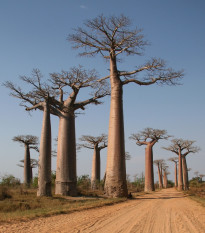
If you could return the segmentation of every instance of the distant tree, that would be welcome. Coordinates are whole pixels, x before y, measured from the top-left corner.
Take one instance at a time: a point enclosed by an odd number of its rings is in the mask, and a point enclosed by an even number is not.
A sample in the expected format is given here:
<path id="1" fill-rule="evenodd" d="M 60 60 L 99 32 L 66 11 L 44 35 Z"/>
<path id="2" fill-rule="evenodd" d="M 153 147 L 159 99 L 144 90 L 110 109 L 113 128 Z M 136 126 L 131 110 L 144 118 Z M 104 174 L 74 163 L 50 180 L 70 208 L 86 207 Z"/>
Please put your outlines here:
<path id="1" fill-rule="evenodd" d="M 38 161 L 35 159 L 30 159 L 30 171 L 31 175 L 30 173 L 31 178 L 31 182 L 33 178 L 33 168 L 39 167 L 38 166 Z M 17 166 L 24 168 L 24 160 L 22 160 L 18 161 L 22 164 L 17 164 Z"/>
<path id="2" fill-rule="evenodd" d="M 24 145 L 25 149 L 24 162 L 24 183 L 26 186 L 30 186 L 31 180 L 31 171 L 30 164 L 31 166 L 30 153 L 30 148 L 32 147 L 36 147 L 38 144 L 38 137 L 31 135 L 18 135 L 20 136 L 15 136 L 12 140 L 16 142 L 18 142 Z"/>
<path id="3" fill-rule="evenodd" d="M 168 147 L 162 147 L 165 149 L 174 153 L 178 155 L 178 190 L 182 191 L 183 187 L 185 191 L 186 190 L 188 189 L 188 176 L 186 160 L 186 156 L 191 153 L 195 153 L 199 151 L 200 149 L 199 147 L 193 146 L 194 141 L 179 139 L 175 139 L 171 140 L 171 145 Z"/>
<path id="4" fill-rule="evenodd" d="M 163 188 L 162 173 L 162 167 L 164 163 L 164 160 L 162 159 L 158 160 L 155 160 L 153 161 L 156 166 L 157 166 L 158 170 L 159 185 L 160 190 L 162 188 Z"/>
<path id="5" fill-rule="evenodd" d="M 178 185 L 177 174 L 177 169 L 178 157 L 171 157 L 173 158 L 169 158 L 169 162 L 170 161 L 175 163 L 175 187 L 179 186 Z"/>
<path id="6" fill-rule="evenodd" d="M 131 154 L 130 156 L 129 152 L 125 152 L 125 160 L 130 160 L 131 158 Z"/>
<path id="7" fill-rule="evenodd" d="M 202 180 L 204 176 L 205 178 L 205 174 L 199 174 L 199 176 L 201 180 L 202 183 L 204 181 Z"/>
<path id="8" fill-rule="evenodd" d="M 146 145 L 145 154 L 145 191 L 154 191 L 154 182 L 153 163 L 153 147 L 159 140 L 163 139 L 167 139 L 171 136 L 167 135 L 167 134 L 166 130 L 162 130 L 149 128 L 146 128 L 146 129 L 137 134 L 132 134 L 130 137 L 130 139 L 135 140 L 137 145 L 141 146 L 142 145 Z"/>
<path id="9" fill-rule="evenodd" d="M 97 185 L 100 181 L 100 171 L 101 173 L 100 164 L 100 151 L 105 148 L 107 147 L 107 135 L 103 134 L 97 137 L 96 137 L 88 135 L 83 135 L 79 140 L 85 143 L 79 144 L 79 146 L 90 149 L 94 150 L 92 165 L 91 186 L 91 189 L 96 189 L 97 187 Z"/>
<path id="10" fill-rule="evenodd" d="M 195 171 L 194 174 L 196 177 L 199 177 L 199 171 Z"/>
<path id="11" fill-rule="evenodd" d="M 124 126 L 123 113 L 123 86 L 129 83 L 134 83 L 141 86 L 151 85 L 156 83 L 161 84 L 176 85 L 178 80 L 183 77 L 183 71 L 175 72 L 172 68 L 167 68 L 165 62 L 161 59 L 154 58 L 132 71 L 120 71 L 117 66 L 120 60 L 120 55 L 141 55 L 144 47 L 147 45 L 141 30 L 137 28 L 131 28 L 131 22 L 129 18 L 123 15 L 107 17 L 101 15 L 91 20 L 86 21 L 84 25 L 86 29 L 79 27 L 76 29 L 74 34 L 69 35 L 68 40 L 74 44 L 73 48 L 78 49 L 83 49 L 81 56 L 94 56 L 98 54 L 102 55 L 103 58 L 109 61 L 110 67 L 110 75 L 106 78 L 110 78 L 111 90 L 111 100 L 109 126 L 108 143 L 107 162 L 106 175 L 105 190 L 107 195 L 115 197 L 127 196 L 126 174 L 125 157 Z M 143 74 L 138 76 L 139 73 Z"/>
<path id="12" fill-rule="evenodd" d="M 166 189 L 168 186 L 168 180 L 167 175 L 171 173 L 168 172 L 168 166 L 167 166 L 164 164 L 162 168 L 163 170 L 163 187 Z"/>

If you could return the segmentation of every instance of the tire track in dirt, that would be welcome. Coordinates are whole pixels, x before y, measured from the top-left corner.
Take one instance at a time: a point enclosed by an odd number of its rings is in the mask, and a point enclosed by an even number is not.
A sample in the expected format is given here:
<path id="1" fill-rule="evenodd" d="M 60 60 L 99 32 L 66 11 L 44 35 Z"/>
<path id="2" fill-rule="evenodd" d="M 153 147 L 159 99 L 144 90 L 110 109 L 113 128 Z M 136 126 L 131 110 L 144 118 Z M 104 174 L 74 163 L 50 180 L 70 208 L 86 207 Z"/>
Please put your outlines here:
<path id="1" fill-rule="evenodd" d="M 137 197 L 136 199 L 114 205 L 115 206 L 107 206 L 96 209 L 93 209 L 45 218 L 40 218 L 26 222 L 10 224 L 5 224 L 0 227 L 0 232 L 7 233 L 17 232 L 24 233 L 34 233 L 38 232 L 45 233 L 93 233 L 91 232 L 98 233 L 205 233 L 205 208 L 201 206 L 197 203 L 184 196 L 183 193 L 179 192 L 174 189 L 167 189 Z"/>

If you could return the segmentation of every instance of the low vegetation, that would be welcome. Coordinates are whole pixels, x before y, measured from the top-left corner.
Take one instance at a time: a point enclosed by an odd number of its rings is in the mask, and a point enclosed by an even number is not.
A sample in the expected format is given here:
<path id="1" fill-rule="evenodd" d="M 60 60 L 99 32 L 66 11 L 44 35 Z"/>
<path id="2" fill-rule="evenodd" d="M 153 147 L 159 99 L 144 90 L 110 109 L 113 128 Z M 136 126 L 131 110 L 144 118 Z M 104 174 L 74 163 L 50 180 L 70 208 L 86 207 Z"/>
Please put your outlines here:
<path id="1" fill-rule="evenodd" d="M 196 177 L 191 180 L 190 179 L 189 186 L 189 190 L 185 192 L 192 198 L 192 199 L 200 203 L 205 207 L 205 182 L 200 179 L 199 177 Z"/>
<path id="2" fill-rule="evenodd" d="M 115 204 L 126 200 L 126 198 L 105 198 L 101 183 L 99 183 L 97 190 L 91 190 L 90 179 L 88 175 L 85 175 L 78 177 L 78 197 L 69 197 L 67 196 L 63 197 L 59 195 L 54 195 L 54 183 L 52 190 L 53 197 L 37 197 L 36 194 L 37 191 L 36 184 L 37 177 L 34 177 L 34 183 L 33 187 L 27 188 L 20 183 L 16 183 L 16 179 L 10 179 L 14 176 L 8 175 L 2 178 L 1 177 L 0 188 L 0 223 L 12 221 L 32 219 L 36 217 L 40 217 L 66 213 L 92 208 Z M 5 179 L 12 181 L 5 184 Z"/>

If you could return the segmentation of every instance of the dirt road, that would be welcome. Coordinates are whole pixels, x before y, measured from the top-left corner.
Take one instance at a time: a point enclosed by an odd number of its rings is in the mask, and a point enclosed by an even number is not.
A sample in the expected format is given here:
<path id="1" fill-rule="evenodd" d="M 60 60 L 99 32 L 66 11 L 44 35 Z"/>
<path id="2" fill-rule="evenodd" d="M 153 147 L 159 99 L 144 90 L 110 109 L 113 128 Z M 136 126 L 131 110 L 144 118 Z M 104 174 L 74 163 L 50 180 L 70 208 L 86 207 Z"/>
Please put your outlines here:
<path id="1" fill-rule="evenodd" d="M 84 233 L 92 232 L 97 233 L 205 233 L 205 208 L 201 206 L 201 205 L 186 197 L 181 193 L 173 189 L 167 189 L 157 192 L 141 196 L 136 199 L 132 200 L 112 206 L 110 206 L 62 215 L 45 218 L 41 218 L 27 222 L 11 224 L 0 226 L 0 232 L 8 233 L 13 232 L 27 233 L 34 232 L 62 233 L 67 232 L 75 233 L 79 232 Z"/>

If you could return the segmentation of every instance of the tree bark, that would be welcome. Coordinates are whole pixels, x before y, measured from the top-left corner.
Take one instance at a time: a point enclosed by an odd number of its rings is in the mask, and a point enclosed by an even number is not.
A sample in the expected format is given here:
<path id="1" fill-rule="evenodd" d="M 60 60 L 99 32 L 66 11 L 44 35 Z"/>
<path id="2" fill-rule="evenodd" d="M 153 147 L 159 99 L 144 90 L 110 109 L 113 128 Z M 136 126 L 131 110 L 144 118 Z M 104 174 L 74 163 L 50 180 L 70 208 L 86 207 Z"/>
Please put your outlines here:
<path id="1" fill-rule="evenodd" d="M 163 187 L 163 178 L 162 169 L 162 165 L 161 163 L 160 173 L 162 185 L 162 189 Z"/>
<path id="2" fill-rule="evenodd" d="M 163 181 L 164 185 L 165 190 L 166 189 L 168 184 L 167 181 L 167 175 L 165 171 L 164 173 L 164 178 L 163 176 L 164 182 Z"/>
<path id="3" fill-rule="evenodd" d="M 178 157 L 179 155 L 178 164 L 179 162 L 178 167 L 178 190 L 181 191 L 183 190 L 183 184 L 182 169 L 182 158 L 181 151 L 179 151 L 179 153 Z"/>
<path id="4" fill-rule="evenodd" d="M 57 158 L 56 181 L 56 185 L 55 194 L 60 194 L 66 196 L 70 195 L 71 196 L 76 196 L 77 194 L 76 183 L 77 183 L 76 174 L 76 149 L 75 126 L 75 117 L 74 112 L 70 111 L 69 113 L 62 113 L 60 117 L 59 118 L 59 130 L 58 139 Z"/>
<path id="5" fill-rule="evenodd" d="M 153 176 L 154 178 L 153 169 L 153 159 L 152 146 L 149 144 L 148 144 L 145 149 L 145 186 L 144 191 L 147 192 L 156 190 L 154 188 L 154 180 Z"/>
<path id="6" fill-rule="evenodd" d="M 24 163 L 24 185 L 28 187 L 30 186 L 31 180 L 31 176 L 30 165 L 31 167 L 30 160 L 30 150 L 29 145 L 25 144 L 25 148 Z"/>
<path id="7" fill-rule="evenodd" d="M 179 186 L 178 185 L 177 178 L 177 162 L 175 162 L 175 187 Z"/>
<path id="8" fill-rule="evenodd" d="M 97 187 L 97 183 L 101 182 L 100 181 L 100 150 L 98 148 L 94 148 L 94 151 L 92 165 L 92 169 L 91 184 L 91 189 L 96 189 Z"/>
<path id="9" fill-rule="evenodd" d="M 110 58 L 110 72 L 111 94 L 111 99 L 110 112 L 109 125 L 108 142 L 107 163 L 106 172 L 105 191 L 107 196 L 116 197 L 127 197 L 128 193 L 127 188 L 126 178 L 125 155 L 124 131 L 123 108 L 123 95 L 122 84 L 118 74 L 115 58 Z"/>
<path id="10" fill-rule="evenodd" d="M 158 170 L 159 184 L 159 189 L 162 189 L 162 178 L 160 170 L 160 166 L 161 165 L 157 164 Z"/>
<path id="11" fill-rule="evenodd" d="M 188 190 L 189 186 L 188 183 L 188 173 L 187 168 L 186 157 L 184 156 L 182 156 L 182 164 L 183 178 L 184 190 Z"/>
<path id="12" fill-rule="evenodd" d="M 43 121 L 41 134 L 40 151 L 39 159 L 38 176 L 38 187 L 37 196 L 51 196 L 51 147 L 51 129 L 50 116 L 50 112 L 48 103 L 45 103 L 44 110 Z"/>

